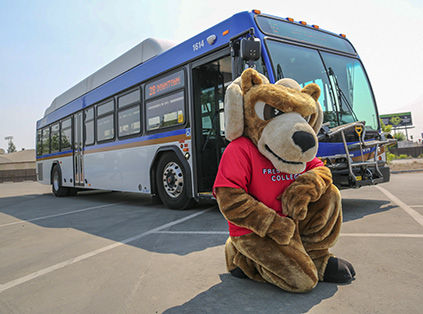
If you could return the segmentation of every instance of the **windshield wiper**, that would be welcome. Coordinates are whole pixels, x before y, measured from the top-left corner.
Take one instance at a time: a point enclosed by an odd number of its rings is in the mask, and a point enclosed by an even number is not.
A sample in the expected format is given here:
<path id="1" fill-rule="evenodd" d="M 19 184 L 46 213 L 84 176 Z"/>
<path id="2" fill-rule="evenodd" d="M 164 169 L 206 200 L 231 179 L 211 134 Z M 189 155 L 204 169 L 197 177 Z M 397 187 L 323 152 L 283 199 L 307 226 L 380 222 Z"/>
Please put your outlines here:
<path id="1" fill-rule="evenodd" d="M 342 120 L 342 116 L 343 110 L 342 111 L 343 104 L 342 100 L 343 100 L 355 121 L 359 121 L 352 107 L 347 98 L 340 87 L 339 88 L 338 79 L 335 73 L 331 67 L 328 68 L 329 76 L 333 76 L 333 81 L 335 85 L 335 89 L 338 97 L 338 100 L 340 104 L 340 108 L 339 112 Z"/>
<path id="2" fill-rule="evenodd" d="M 276 81 L 280 80 L 280 79 L 284 78 L 283 74 L 282 69 L 279 63 L 277 65 L 277 77 Z"/>

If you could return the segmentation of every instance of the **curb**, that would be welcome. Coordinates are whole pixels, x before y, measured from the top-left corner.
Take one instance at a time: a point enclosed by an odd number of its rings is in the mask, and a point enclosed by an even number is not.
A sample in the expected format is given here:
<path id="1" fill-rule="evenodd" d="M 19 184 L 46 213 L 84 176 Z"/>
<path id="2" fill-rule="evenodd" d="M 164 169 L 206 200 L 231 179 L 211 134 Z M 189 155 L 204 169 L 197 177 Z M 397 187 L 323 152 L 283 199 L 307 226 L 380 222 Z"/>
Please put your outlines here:
<path id="1" fill-rule="evenodd" d="M 394 171 L 390 171 L 391 174 L 409 173 L 419 172 L 423 172 L 423 169 L 417 169 L 415 170 L 402 170 Z"/>

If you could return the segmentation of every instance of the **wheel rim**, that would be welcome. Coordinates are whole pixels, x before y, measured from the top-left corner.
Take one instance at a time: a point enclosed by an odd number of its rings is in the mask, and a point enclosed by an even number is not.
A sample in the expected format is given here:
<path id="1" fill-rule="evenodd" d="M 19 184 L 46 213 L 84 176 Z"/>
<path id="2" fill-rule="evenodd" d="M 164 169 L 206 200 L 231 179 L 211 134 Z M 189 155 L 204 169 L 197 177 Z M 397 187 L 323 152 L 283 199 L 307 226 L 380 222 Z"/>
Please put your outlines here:
<path id="1" fill-rule="evenodd" d="M 53 175 L 53 187 L 55 191 L 58 191 L 60 186 L 59 178 L 59 174 L 56 170 Z"/>
<path id="2" fill-rule="evenodd" d="M 164 189 L 169 196 L 173 198 L 179 197 L 182 193 L 184 182 L 183 173 L 181 168 L 178 164 L 174 162 L 170 162 L 164 167 L 163 174 L 163 185 Z"/>

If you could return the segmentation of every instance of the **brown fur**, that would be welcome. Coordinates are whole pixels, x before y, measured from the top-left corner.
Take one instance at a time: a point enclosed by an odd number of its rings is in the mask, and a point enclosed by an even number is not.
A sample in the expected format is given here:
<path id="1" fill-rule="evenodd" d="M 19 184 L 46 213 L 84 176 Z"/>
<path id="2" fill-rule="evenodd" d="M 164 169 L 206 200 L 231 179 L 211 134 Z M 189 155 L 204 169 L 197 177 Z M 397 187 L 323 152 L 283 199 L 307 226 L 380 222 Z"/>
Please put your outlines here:
<path id="1" fill-rule="evenodd" d="M 323 276 L 330 256 L 329 249 L 334 245 L 338 237 L 342 221 L 340 193 L 332 183 L 331 172 L 325 167 L 319 167 L 301 174 L 279 197 L 286 217 L 281 217 L 272 209 L 261 203 L 241 189 L 225 187 L 216 187 L 215 192 L 220 210 L 227 220 L 238 226 L 250 229 L 253 233 L 237 237 L 229 237 L 224 248 L 228 272 L 238 267 L 251 279 L 262 282 L 267 281 L 285 290 L 293 292 L 304 292 L 313 289 L 319 280 L 323 280 Z M 289 173 L 299 173 L 303 171 L 306 163 L 314 158 L 317 151 L 317 137 L 316 146 L 306 151 L 301 150 L 290 137 L 296 131 L 308 132 L 314 136 L 320 128 L 322 117 L 321 109 L 317 100 L 321 94 L 317 84 L 310 84 L 301 89 L 295 81 L 289 80 L 280 81 L 275 84 L 268 84 L 266 79 L 254 70 L 248 69 L 228 87 L 225 103 L 226 123 L 229 128 L 228 139 L 233 140 L 242 134 L 252 140 L 264 156 L 268 158 L 279 171 Z M 258 116 L 256 106 L 260 101 L 286 113 L 265 121 Z M 264 145 L 270 145 L 281 158 L 305 164 L 293 167 L 290 163 L 285 163 L 264 151 Z"/>

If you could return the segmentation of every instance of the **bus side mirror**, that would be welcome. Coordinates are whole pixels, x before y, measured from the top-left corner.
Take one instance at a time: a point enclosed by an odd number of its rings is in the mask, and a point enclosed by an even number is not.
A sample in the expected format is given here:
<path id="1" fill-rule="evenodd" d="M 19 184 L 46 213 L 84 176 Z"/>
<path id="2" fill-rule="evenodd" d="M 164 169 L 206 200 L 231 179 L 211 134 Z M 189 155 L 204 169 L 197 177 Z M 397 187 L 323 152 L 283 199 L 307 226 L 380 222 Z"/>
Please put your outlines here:
<path id="1" fill-rule="evenodd" d="M 256 61 L 260 59 L 261 55 L 261 43 L 259 39 L 257 38 L 251 37 L 248 39 L 244 38 L 241 40 L 240 47 L 240 55 L 242 60 L 249 61 Z"/>

